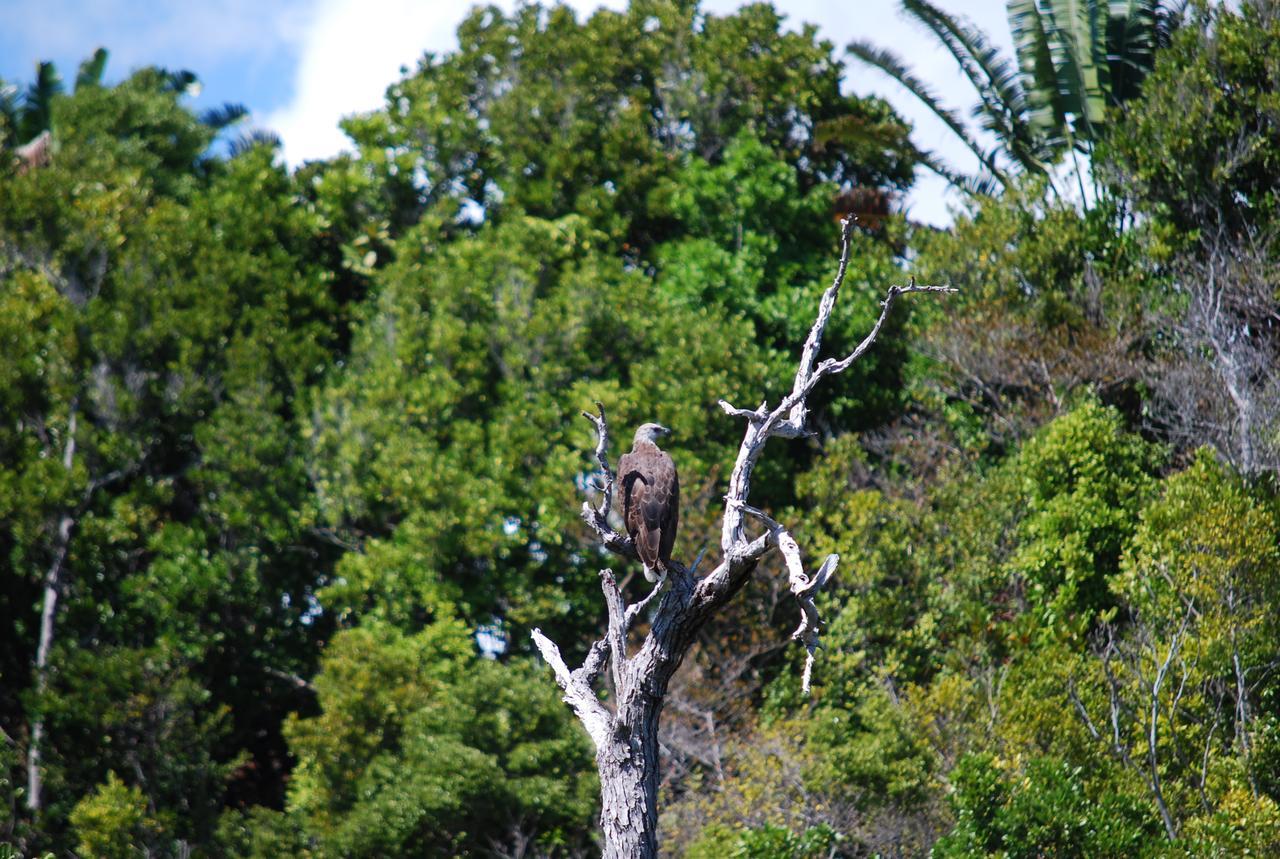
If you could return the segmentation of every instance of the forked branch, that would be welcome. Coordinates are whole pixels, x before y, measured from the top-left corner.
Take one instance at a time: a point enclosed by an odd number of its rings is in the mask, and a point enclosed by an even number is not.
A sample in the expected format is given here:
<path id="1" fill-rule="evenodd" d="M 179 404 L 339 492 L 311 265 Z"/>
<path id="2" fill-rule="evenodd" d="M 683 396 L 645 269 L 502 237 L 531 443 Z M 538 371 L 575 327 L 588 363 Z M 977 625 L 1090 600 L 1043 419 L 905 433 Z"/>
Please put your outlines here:
<path id="1" fill-rule="evenodd" d="M 917 292 L 948 293 L 956 291 L 946 286 L 917 284 L 914 279 L 888 289 L 873 327 L 847 356 L 818 360 L 823 338 L 847 273 L 851 252 L 852 218 L 841 222 L 841 252 L 835 279 L 822 295 L 815 319 L 804 343 L 790 393 L 772 409 L 765 401 L 755 409 L 739 409 L 721 399 L 720 406 L 729 415 L 746 419 L 746 426 L 728 488 L 722 528 L 722 561 L 710 573 L 694 582 L 683 565 L 672 562 L 675 583 L 658 610 L 698 627 L 737 589 L 763 555 L 777 546 L 788 571 L 789 587 L 799 604 L 802 619 L 792 638 L 803 643 L 808 651 L 803 685 L 807 689 L 821 625 L 814 598 L 836 569 L 838 555 L 829 555 L 812 575 L 805 573 L 798 544 L 787 528 L 748 503 L 751 474 L 770 437 L 795 438 L 809 435 L 807 398 L 821 379 L 844 372 L 874 345 L 899 295 Z M 607 549 L 626 558 L 635 560 L 637 553 L 629 537 L 615 530 L 609 523 L 616 478 L 608 458 L 609 428 L 603 404 L 596 402 L 598 414 L 582 413 L 595 426 L 597 441 L 594 453 L 603 480 L 598 505 L 585 500 L 581 515 Z M 626 660 L 625 637 L 644 610 L 660 595 L 661 584 L 639 604 L 627 608 L 609 570 L 601 572 L 610 618 L 608 638 L 591 652 L 609 654 L 618 663 Z M 743 518 L 750 515 L 765 526 L 764 534 L 748 537 Z M 691 640 L 691 629 L 680 629 L 679 639 Z"/>
<path id="2" fill-rule="evenodd" d="M 836 570 L 838 555 L 829 555 L 812 574 L 805 572 L 800 547 L 788 528 L 748 502 L 751 474 L 770 437 L 797 438 L 811 434 L 807 427 L 807 398 L 821 379 L 843 372 L 869 350 L 879 335 L 898 296 L 913 292 L 953 293 L 950 287 L 909 284 L 889 287 L 874 326 L 848 356 L 818 360 L 821 344 L 850 263 L 852 220 L 842 221 L 840 260 L 836 276 L 821 298 L 816 318 L 805 341 L 790 393 L 771 410 L 765 401 L 756 409 L 739 409 L 721 399 L 720 405 L 729 416 L 744 418 L 746 425 L 725 498 L 719 565 L 701 577 L 674 560 L 667 563 L 668 575 L 641 602 L 628 607 L 610 569 L 599 572 L 608 615 L 607 635 L 592 646 L 582 667 L 570 672 L 555 644 L 535 629 L 534 642 L 553 669 L 558 685 L 595 742 L 604 802 L 601 820 L 607 857 L 656 856 L 657 726 L 668 683 L 703 624 L 743 586 L 765 554 L 776 547 L 784 559 L 790 591 L 798 601 L 801 619 L 792 637 L 807 648 L 802 687 L 808 692 L 821 624 L 814 598 Z M 584 502 L 581 516 L 607 549 L 629 560 L 639 558 L 633 542 L 609 524 L 616 479 L 608 458 L 609 431 L 604 408 L 597 402 L 598 414 L 582 413 L 597 429 L 595 456 L 602 476 L 599 503 Z M 629 655 L 627 634 L 655 600 L 660 600 L 642 644 Z M 604 707 L 594 687 L 607 661 L 612 667 L 613 709 Z M 743 521 L 748 515 L 763 525 L 763 533 L 750 537 Z"/>

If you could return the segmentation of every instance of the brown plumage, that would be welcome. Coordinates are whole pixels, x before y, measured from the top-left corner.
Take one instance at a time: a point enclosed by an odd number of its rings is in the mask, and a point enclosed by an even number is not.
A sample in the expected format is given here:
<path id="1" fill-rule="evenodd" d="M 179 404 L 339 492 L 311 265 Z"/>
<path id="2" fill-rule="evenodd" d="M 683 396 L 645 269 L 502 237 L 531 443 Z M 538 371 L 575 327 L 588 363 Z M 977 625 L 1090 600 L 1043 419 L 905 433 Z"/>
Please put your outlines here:
<path id="1" fill-rule="evenodd" d="M 666 574 L 678 526 L 679 510 L 679 481 L 674 463 L 670 456 L 657 447 L 656 439 L 671 432 L 660 424 L 646 423 L 636 431 L 632 450 L 620 458 L 618 480 L 620 488 L 619 496 L 626 530 L 633 542 L 642 561 L 646 578 L 654 583 Z"/>

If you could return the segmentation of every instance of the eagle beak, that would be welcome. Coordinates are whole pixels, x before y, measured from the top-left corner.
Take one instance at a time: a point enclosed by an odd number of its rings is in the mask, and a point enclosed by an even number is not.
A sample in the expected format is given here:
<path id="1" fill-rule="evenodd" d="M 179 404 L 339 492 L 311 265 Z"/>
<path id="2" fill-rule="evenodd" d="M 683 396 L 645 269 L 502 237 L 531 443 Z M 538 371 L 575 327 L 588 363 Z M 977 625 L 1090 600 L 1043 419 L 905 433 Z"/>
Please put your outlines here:
<path id="1" fill-rule="evenodd" d="M 660 433 L 665 436 L 672 434 L 672 430 L 664 426 L 660 426 L 659 429 Z"/>

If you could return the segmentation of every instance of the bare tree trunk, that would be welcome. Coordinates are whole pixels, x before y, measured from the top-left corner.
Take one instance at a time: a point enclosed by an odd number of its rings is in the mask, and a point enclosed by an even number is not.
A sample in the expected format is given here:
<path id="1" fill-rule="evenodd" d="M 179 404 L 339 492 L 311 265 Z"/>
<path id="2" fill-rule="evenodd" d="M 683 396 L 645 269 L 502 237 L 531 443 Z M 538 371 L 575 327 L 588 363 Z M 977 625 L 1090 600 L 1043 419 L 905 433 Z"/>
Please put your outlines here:
<path id="1" fill-rule="evenodd" d="M 729 484 L 722 527 L 722 560 L 704 576 L 672 559 L 666 576 L 641 602 L 626 607 L 611 570 L 600 570 L 608 620 L 606 637 L 594 643 L 580 668 L 570 671 L 555 644 L 535 628 L 532 638 L 555 674 L 556 681 L 595 744 L 602 794 L 602 825 L 605 859 L 650 859 L 657 855 L 657 818 L 658 726 L 669 682 L 689 650 L 700 628 L 748 582 L 762 556 L 776 546 L 785 562 L 790 590 L 799 603 L 802 618 L 792 637 L 808 649 L 802 687 L 807 691 L 821 622 L 813 599 L 837 566 L 838 555 L 830 555 L 812 575 L 805 572 L 797 542 L 784 526 L 748 503 L 751 473 L 770 437 L 799 438 L 809 434 L 805 428 L 807 396 L 823 377 L 843 372 L 873 345 L 897 296 L 909 292 L 951 292 L 944 286 L 890 286 L 877 321 L 863 341 L 846 358 L 815 361 L 848 265 L 852 220 L 842 223 L 842 252 L 835 280 L 823 294 L 816 319 L 805 342 L 791 392 L 774 408 L 740 409 L 720 400 L 723 411 L 747 422 Z M 613 530 L 608 521 L 615 477 L 608 461 L 608 428 L 602 405 L 598 416 L 584 413 L 596 426 L 598 440 L 595 453 L 605 480 L 599 506 L 584 503 L 583 516 L 606 548 L 628 559 L 639 558 L 630 538 Z M 647 637 L 632 656 L 626 638 L 639 617 L 661 595 Z M 614 709 L 605 708 L 594 687 L 607 665 L 612 675 Z M 759 521 L 765 532 L 753 538 L 747 532 L 746 517 Z"/>
<path id="2" fill-rule="evenodd" d="M 57 602 L 61 585 L 61 577 L 75 520 L 70 515 L 64 515 L 59 521 L 55 558 L 45 576 L 42 607 L 35 667 L 35 684 L 37 700 L 44 695 L 47 685 L 47 668 L 54 637 Z M 28 783 L 26 800 L 29 810 L 39 811 L 42 802 L 41 749 L 44 736 L 44 721 L 38 716 L 32 721 L 27 766 Z"/>
<path id="3" fill-rule="evenodd" d="M 597 753 L 597 766 L 601 781 L 602 806 L 600 822 L 605 842 L 604 859 L 631 859 L 635 857 L 653 857 L 657 855 L 657 817 L 658 751 L 657 735 L 659 706 L 652 707 L 639 732 L 612 742 Z"/>
<path id="4" fill-rule="evenodd" d="M 1246 669 L 1242 663 L 1235 619 L 1238 617 L 1238 604 L 1234 581 L 1227 588 L 1227 611 L 1232 620 L 1230 635 L 1232 663 L 1236 687 L 1236 734 L 1244 761 L 1244 767 L 1253 795 L 1258 796 L 1258 788 L 1253 759 L 1253 744 L 1250 731 L 1251 709 L 1249 699 L 1250 691 L 1246 676 Z"/>
<path id="5" fill-rule="evenodd" d="M 1177 839 L 1177 827 L 1164 796 L 1160 775 L 1158 732 L 1161 688 L 1180 644 L 1181 630 L 1170 643 L 1167 655 L 1158 668 L 1150 687 L 1150 710 L 1147 757 L 1150 775 L 1149 782 L 1169 840 L 1173 841 Z M 1183 630 L 1186 624 L 1184 620 Z"/>
<path id="6" fill-rule="evenodd" d="M 1110 625 L 1104 624 L 1105 642 L 1099 646 L 1097 653 L 1106 682 L 1109 702 L 1110 737 L 1106 739 L 1090 717 L 1073 684 L 1068 684 L 1068 697 L 1089 733 L 1095 740 L 1106 741 L 1115 757 L 1138 775 L 1151 793 L 1169 841 L 1177 840 L 1179 827 L 1166 800 L 1160 774 L 1160 745 L 1159 728 L 1162 690 L 1176 662 L 1181 668 L 1183 679 L 1171 696 L 1169 713 L 1175 712 L 1185 688 L 1187 668 L 1180 654 L 1188 626 L 1195 612 L 1195 605 L 1190 603 L 1178 629 L 1172 632 L 1165 655 L 1161 659 L 1154 636 L 1150 629 L 1139 627 L 1137 640 L 1128 653 L 1115 639 Z M 1137 701 L 1125 702 L 1127 691 L 1121 677 L 1113 670 L 1113 662 L 1117 662 L 1133 674 L 1138 692 Z M 1145 747 L 1142 764 L 1130 754 L 1130 746 L 1135 734 L 1142 736 Z M 1148 680 L 1143 668 L 1149 653 L 1154 673 Z M 1140 712 L 1146 712 L 1140 721 L 1135 715 Z M 1205 764 L 1207 769 L 1208 747 L 1206 743 Z"/>
<path id="7" fill-rule="evenodd" d="M 44 578 L 44 590 L 35 666 L 35 683 L 37 706 L 47 687 L 47 669 L 54 638 L 57 602 L 62 583 L 62 575 L 69 549 L 71 536 L 76 520 L 71 514 L 65 514 L 59 519 L 53 560 Z M 42 808 L 42 790 L 41 755 L 44 732 L 43 717 L 37 716 L 31 724 L 27 766 L 27 807 L 35 813 Z M 75 453 L 76 412 L 73 404 L 68 424 L 67 439 L 63 453 L 62 464 L 69 473 L 73 465 Z"/>
<path id="8" fill-rule="evenodd" d="M 1174 440 L 1194 448 L 1207 442 L 1245 475 L 1265 474 L 1280 465 L 1280 371 L 1280 303 L 1276 297 L 1274 256 L 1276 239 L 1248 227 L 1236 233 L 1219 224 L 1204 228 L 1199 249 L 1173 265 L 1177 286 L 1189 299 L 1182 314 L 1165 320 L 1173 334 L 1174 361 L 1156 363 L 1150 381 L 1156 395 L 1154 416 L 1166 424 Z"/>

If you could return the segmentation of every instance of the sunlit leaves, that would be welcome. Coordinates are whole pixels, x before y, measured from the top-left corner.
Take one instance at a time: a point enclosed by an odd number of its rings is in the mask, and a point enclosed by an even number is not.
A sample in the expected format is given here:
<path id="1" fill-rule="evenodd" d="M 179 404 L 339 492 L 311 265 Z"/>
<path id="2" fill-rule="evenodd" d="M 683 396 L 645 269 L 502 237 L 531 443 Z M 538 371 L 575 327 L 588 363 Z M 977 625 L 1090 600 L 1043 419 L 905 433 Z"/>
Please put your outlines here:
<path id="1" fill-rule="evenodd" d="M 523 833 L 548 846 L 576 837 L 595 805 L 590 748 L 553 691 L 522 663 L 502 665 L 477 658 L 465 628 L 455 621 L 440 621 L 409 637 L 374 621 L 338 635 L 330 646 L 315 684 L 322 712 L 314 718 L 291 720 L 287 731 L 299 765 L 290 789 L 289 812 L 306 822 L 326 852 L 352 856 L 386 855 L 412 848 L 458 853 Z"/>

